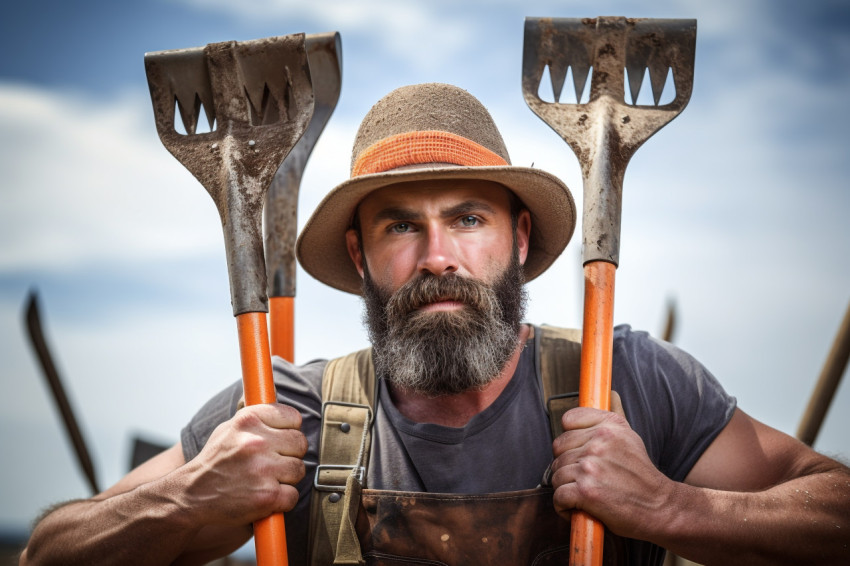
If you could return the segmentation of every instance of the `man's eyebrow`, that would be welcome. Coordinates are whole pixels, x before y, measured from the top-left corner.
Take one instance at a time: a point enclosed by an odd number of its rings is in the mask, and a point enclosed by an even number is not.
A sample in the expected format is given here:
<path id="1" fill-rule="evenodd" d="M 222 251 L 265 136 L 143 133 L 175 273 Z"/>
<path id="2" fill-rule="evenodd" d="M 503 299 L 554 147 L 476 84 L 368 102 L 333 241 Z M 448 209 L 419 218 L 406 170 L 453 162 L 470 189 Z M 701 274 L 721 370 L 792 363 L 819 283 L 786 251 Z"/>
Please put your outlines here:
<path id="1" fill-rule="evenodd" d="M 445 218 L 449 218 L 475 212 L 483 212 L 495 214 L 494 208 L 485 202 L 476 200 L 468 200 L 441 211 L 441 216 Z"/>
<path id="2" fill-rule="evenodd" d="M 416 210 L 399 206 L 389 206 L 376 213 L 372 220 L 372 224 L 377 224 L 387 221 L 402 221 L 406 220 L 413 221 L 420 220 L 423 216 L 421 212 Z M 485 212 L 493 214 L 495 211 L 492 206 L 482 201 L 474 200 L 467 200 L 440 211 L 441 218 L 450 218 L 475 212 Z"/>
<path id="3" fill-rule="evenodd" d="M 379 211 L 374 217 L 372 223 L 375 224 L 385 221 L 418 220 L 422 217 L 421 213 L 415 211 L 407 208 L 395 206 L 390 206 Z"/>

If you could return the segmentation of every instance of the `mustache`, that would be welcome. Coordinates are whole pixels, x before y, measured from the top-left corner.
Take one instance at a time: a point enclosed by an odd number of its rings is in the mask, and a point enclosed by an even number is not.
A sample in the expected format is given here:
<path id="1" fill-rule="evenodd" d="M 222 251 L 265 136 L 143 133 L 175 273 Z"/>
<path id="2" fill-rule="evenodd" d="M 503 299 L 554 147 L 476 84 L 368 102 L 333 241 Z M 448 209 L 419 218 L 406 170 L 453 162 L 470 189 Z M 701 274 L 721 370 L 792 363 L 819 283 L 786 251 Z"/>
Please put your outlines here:
<path id="1" fill-rule="evenodd" d="M 439 276 L 428 273 L 423 273 L 405 284 L 389 297 L 386 303 L 386 315 L 390 318 L 397 316 L 405 316 L 429 304 L 440 301 L 454 301 L 459 302 L 475 310 L 486 311 L 495 307 L 501 310 L 493 295 L 491 288 L 481 281 L 452 274 Z"/>

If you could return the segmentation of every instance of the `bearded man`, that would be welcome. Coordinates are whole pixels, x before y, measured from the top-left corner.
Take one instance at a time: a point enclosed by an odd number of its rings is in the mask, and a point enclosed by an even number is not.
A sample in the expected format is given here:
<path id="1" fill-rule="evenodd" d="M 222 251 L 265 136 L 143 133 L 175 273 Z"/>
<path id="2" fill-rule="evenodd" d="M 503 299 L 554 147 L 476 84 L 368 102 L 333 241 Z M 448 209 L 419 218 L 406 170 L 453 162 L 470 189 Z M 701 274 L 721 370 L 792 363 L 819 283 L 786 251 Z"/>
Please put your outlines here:
<path id="1" fill-rule="evenodd" d="M 354 145 L 351 178 L 334 189 L 317 208 L 298 240 L 298 258 L 309 274 L 335 288 L 364 296 L 372 350 L 329 362 L 318 361 L 299 367 L 274 359 L 279 404 L 239 408 L 241 382 L 212 399 L 183 430 L 180 443 L 137 469 L 100 495 L 59 507 L 40 522 L 20 563 L 152 564 L 201 563 L 236 549 L 251 536 L 251 522 L 285 511 L 291 563 L 446 564 L 541 564 L 568 559 L 570 512 L 583 509 L 607 525 L 606 562 L 660 564 L 665 548 L 705 564 L 849 563 L 850 475 L 847 468 L 746 415 L 707 370 L 684 352 L 624 326 L 615 331 L 613 384 L 623 402 L 612 413 L 579 407 L 569 411 L 550 429 L 546 391 L 569 369 L 543 340 L 552 331 L 523 323 L 524 283 L 543 273 L 565 248 L 575 225 L 575 206 L 566 185 L 544 171 L 512 166 L 500 135 L 487 110 L 467 92 L 448 85 L 430 84 L 400 88 L 378 102 L 364 119 Z M 354 436 L 354 462 L 327 461 L 325 452 L 343 453 L 330 434 Z M 335 398 L 330 382 L 349 390 L 372 390 L 362 404 Z M 330 416 L 334 404 L 345 415 L 366 414 L 360 423 Z M 343 467 L 342 483 L 328 480 Z"/>

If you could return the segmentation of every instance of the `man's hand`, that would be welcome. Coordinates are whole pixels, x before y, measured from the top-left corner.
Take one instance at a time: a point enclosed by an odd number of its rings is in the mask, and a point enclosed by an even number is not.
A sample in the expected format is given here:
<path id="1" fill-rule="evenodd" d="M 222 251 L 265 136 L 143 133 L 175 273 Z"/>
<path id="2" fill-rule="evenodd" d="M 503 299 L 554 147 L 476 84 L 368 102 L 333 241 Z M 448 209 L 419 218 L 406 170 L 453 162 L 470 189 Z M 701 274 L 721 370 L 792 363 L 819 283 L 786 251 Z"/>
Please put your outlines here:
<path id="1" fill-rule="evenodd" d="M 699 564 L 847 564 L 850 505 L 850 469 L 815 452 L 798 441 L 754 420 L 739 409 L 691 470 L 684 483 L 672 482 L 651 463 L 641 439 L 632 431 L 619 408 L 619 399 L 612 396 L 612 413 L 582 407 L 567 412 L 561 420 L 566 432 L 555 440 L 552 481 L 555 507 L 562 516 L 575 509 L 584 510 L 604 523 L 615 534 L 653 542 Z"/>
<path id="2" fill-rule="evenodd" d="M 663 511 L 674 486 L 651 462 L 642 440 L 631 428 L 625 418 L 618 394 L 612 392 L 612 412 L 586 408 L 576 408 L 564 414 L 562 422 L 565 432 L 556 439 L 553 445 L 555 460 L 552 466 L 552 484 L 555 489 L 554 500 L 555 508 L 562 516 L 569 517 L 569 512 L 577 509 L 585 511 L 606 524 L 614 533 L 635 538 L 646 538 L 645 527 L 652 522 L 650 518 Z"/>
<path id="3" fill-rule="evenodd" d="M 42 564 L 112 564 L 124 566 L 139 564 L 205 564 L 238 548 L 251 537 L 251 523 L 275 513 L 291 510 L 299 499 L 295 484 L 305 476 L 303 459 L 308 443 L 300 430 L 301 418 L 297 411 L 284 405 L 270 404 L 252 406 L 241 410 L 230 420 L 218 426 L 198 456 L 186 463 L 179 443 L 133 470 L 112 487 L 91 499 L 74 502 L 58 507 L 39 522 L 20 561 L 21 565 Z"/>
<path id="4" fill-rule="evenodd" d="M 301 416 L 295 409 L 278 403 L 246 407 L 238 411 L 232 419 L 218 426 L 198 456 L 186 465 L 186 470 L 192 479 L 186 490 L 186 504 L 198 512 L 206 523 L 221 525 L 245 525 L 278 512 L 290 511 L 298 501 L 299 494 L 295 486 L 305 475 L 303 458 L 307 450 L 307 438 L 300 432 Z"/>

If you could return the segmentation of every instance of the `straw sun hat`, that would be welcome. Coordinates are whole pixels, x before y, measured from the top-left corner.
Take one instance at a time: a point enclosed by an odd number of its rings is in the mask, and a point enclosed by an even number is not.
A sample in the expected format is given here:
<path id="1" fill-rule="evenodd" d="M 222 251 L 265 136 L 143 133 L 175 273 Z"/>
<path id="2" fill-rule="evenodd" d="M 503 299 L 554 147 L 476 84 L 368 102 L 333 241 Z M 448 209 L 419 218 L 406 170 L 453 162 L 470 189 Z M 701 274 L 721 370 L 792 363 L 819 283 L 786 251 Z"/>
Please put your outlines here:
<path id="1" fill-rule="evenodd" d="M 479 101 L 462 89 L 446 84 L 422 84 L 399 88 L 380 100 L 365 117 L 357 133 L 352 154 L 351 178 L 333 189 L 318 206 L 302 231 L 296 246 L 297 257 L 303 268 L 315 278 L 335 288 L 354 294 L 361 294 L 361 278 L 347 252 L 345 234 L 350 227 L 358 204 L 373 190 L 399 183 L 427 180 L 473 179 L 498 182 L 511 190 L 531 213 L 532 227 L 529 252 L 524 268 L 526 280 L 531 280 L 546 270 L 565 248 L 574 230 L 576 215 L 574 201 L 566 185 L 556 177 L 541 170 L 512 166 L 502 138 L 489 113 Z"/>

